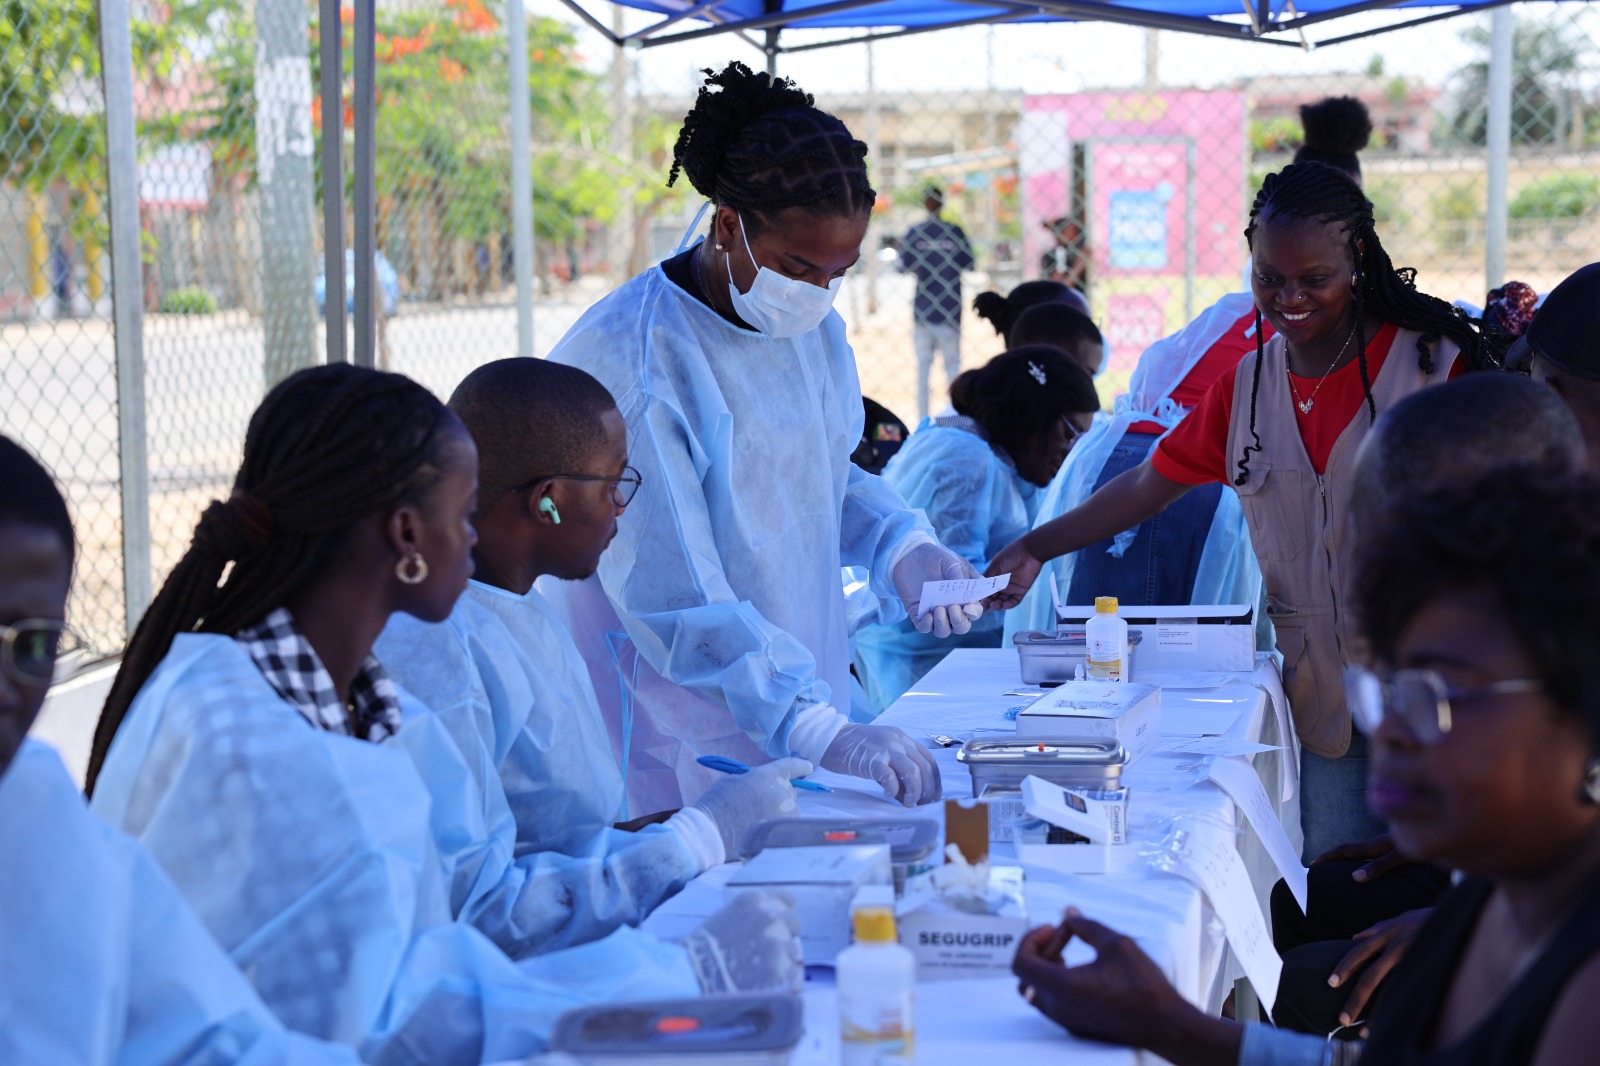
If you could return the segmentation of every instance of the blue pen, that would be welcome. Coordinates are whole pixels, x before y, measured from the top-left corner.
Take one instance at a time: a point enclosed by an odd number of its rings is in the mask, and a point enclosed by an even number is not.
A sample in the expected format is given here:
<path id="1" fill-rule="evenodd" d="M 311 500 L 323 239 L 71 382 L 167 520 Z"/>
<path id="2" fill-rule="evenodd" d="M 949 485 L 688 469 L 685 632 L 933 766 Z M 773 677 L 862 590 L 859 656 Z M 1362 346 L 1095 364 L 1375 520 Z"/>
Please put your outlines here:
<path id="1" fill-rule="evenodd" d="M 697 758 L 699 764 L 720 772 L 735 774 L 747 773 L 751 769 L 747 764 L 721 756 L 709 755 Z M 796 788 L 814 792 L 825 793 L 833 791 L 830 787 L 804 779 L 791 779 L 791 784 Z"/>

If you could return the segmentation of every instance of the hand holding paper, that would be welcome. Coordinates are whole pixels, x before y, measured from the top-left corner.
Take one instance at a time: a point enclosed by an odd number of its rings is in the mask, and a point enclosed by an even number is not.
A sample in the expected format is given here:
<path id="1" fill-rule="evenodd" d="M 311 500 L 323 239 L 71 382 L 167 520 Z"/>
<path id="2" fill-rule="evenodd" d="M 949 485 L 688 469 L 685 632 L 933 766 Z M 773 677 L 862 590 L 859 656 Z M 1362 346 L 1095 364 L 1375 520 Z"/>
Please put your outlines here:
<path id="1" fill-rule="evenodd" d="M 892 581 L 916 630 L 942 638 L 969 632 L 973 622 L 984 612 L 978 599 L 945 599 L 938 604 L 925 600 L 929 587 L 952 585 L 959 587 L 983 580 L 969 561 L 937 543 L 926 541 L 912 548 L 896 563 L 892 572 Z"/>
<path id="2" fill-rule="evenodd" d="M 941 606 L 962 605 L 981 601 L 985 598 L 1006 588 L 1010 582 L 1010 574 L 1006 574 L 991 578 L 978 578 L 928 581 L 924 583 L 919 601 L 920 608 L 925 611 Z"/>

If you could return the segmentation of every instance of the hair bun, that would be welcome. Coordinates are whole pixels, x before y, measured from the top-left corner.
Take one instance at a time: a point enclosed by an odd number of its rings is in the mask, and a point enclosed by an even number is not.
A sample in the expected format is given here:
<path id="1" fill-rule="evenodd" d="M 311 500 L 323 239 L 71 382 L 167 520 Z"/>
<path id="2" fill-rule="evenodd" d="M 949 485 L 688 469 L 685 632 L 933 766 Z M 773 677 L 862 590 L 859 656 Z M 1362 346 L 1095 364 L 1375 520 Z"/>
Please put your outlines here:
<path id="1" fill-rule="evenodd" d="M 1326 98 L 1314 103 L 1300 105 L 1300 113 L 1304 134 L 1304 146 L 1311 151 L 1337 155 L 1352 155 L 1365 149 L 1370 141 L 1373 125 L 1367 108 L 1360 100 L 1347 96 Z"/>
<path id="2" fill-rule="evenodd" d="M 814 106 L 814 98 L 789 80 L 754 71 L 740 61 L 732 61 L 720 71 L 704 68 L 706 79 L 684 123 L 673 149 L 674 161 L 666 184 L 673 185 L 680 173 L 685 174 L 696 191 L 708 199 L 716 199 L 720 165 L 743 128 L 773 112 Z"/>

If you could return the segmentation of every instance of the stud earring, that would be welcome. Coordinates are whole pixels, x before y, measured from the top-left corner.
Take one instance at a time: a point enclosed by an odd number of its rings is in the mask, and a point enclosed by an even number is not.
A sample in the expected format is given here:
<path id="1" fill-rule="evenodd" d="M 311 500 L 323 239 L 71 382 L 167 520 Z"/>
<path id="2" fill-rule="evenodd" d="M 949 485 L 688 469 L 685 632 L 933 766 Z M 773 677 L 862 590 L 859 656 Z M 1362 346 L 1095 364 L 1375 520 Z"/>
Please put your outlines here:
<path id="1" fill-rule="evenodd" d="M 552 499 L 545 497 L 540 500 L 538 507 L 539 512 L 549 517 L 554 525 L 561 525 L 561 519 L 557 508 Z"/>
<path id="2" fill-rule="evenodd" d="M 1600 806 L 1600 759 L 1593 759 L 1588 764 L 1580 794 L 1580 801 L 1592 805 Z"/>
<path id="3" fill-rule="evenodd" d="M 714 243 L 714 249 L 719 252 L 725 251 L 725 246 L 720 242 Z"/>
<path id="4" fill-rule="evenodd" d="M 428 566 L 424 558 L 419 554 L 412 556 L 402 556 L 395 568 L 397 578 L 403 583 L 409 585 L 416 585 L 425 580 L 429 572 Z"/>
<path id="5" fill-rule="evenodd" d="M 1354 291 L 1359 289 L 1359 274 L 1356 272 L 1352 272 L 1351 279 L 1351 289 Z"/>

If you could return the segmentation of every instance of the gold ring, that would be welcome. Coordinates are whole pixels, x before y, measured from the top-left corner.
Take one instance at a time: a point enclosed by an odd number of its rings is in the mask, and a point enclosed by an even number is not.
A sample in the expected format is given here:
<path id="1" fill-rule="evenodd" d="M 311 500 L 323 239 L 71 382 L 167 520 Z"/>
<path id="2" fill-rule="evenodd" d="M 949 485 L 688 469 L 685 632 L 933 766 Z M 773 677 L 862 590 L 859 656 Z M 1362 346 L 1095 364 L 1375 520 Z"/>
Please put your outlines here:
<path id="1" fill-rule="evenodd" d="M 1030 985 L 1024 988 L 1022 995 L 1025 1001 L 1031 1005 L 1034 1001 L 1036 996 L 1036 989 Z"/>

